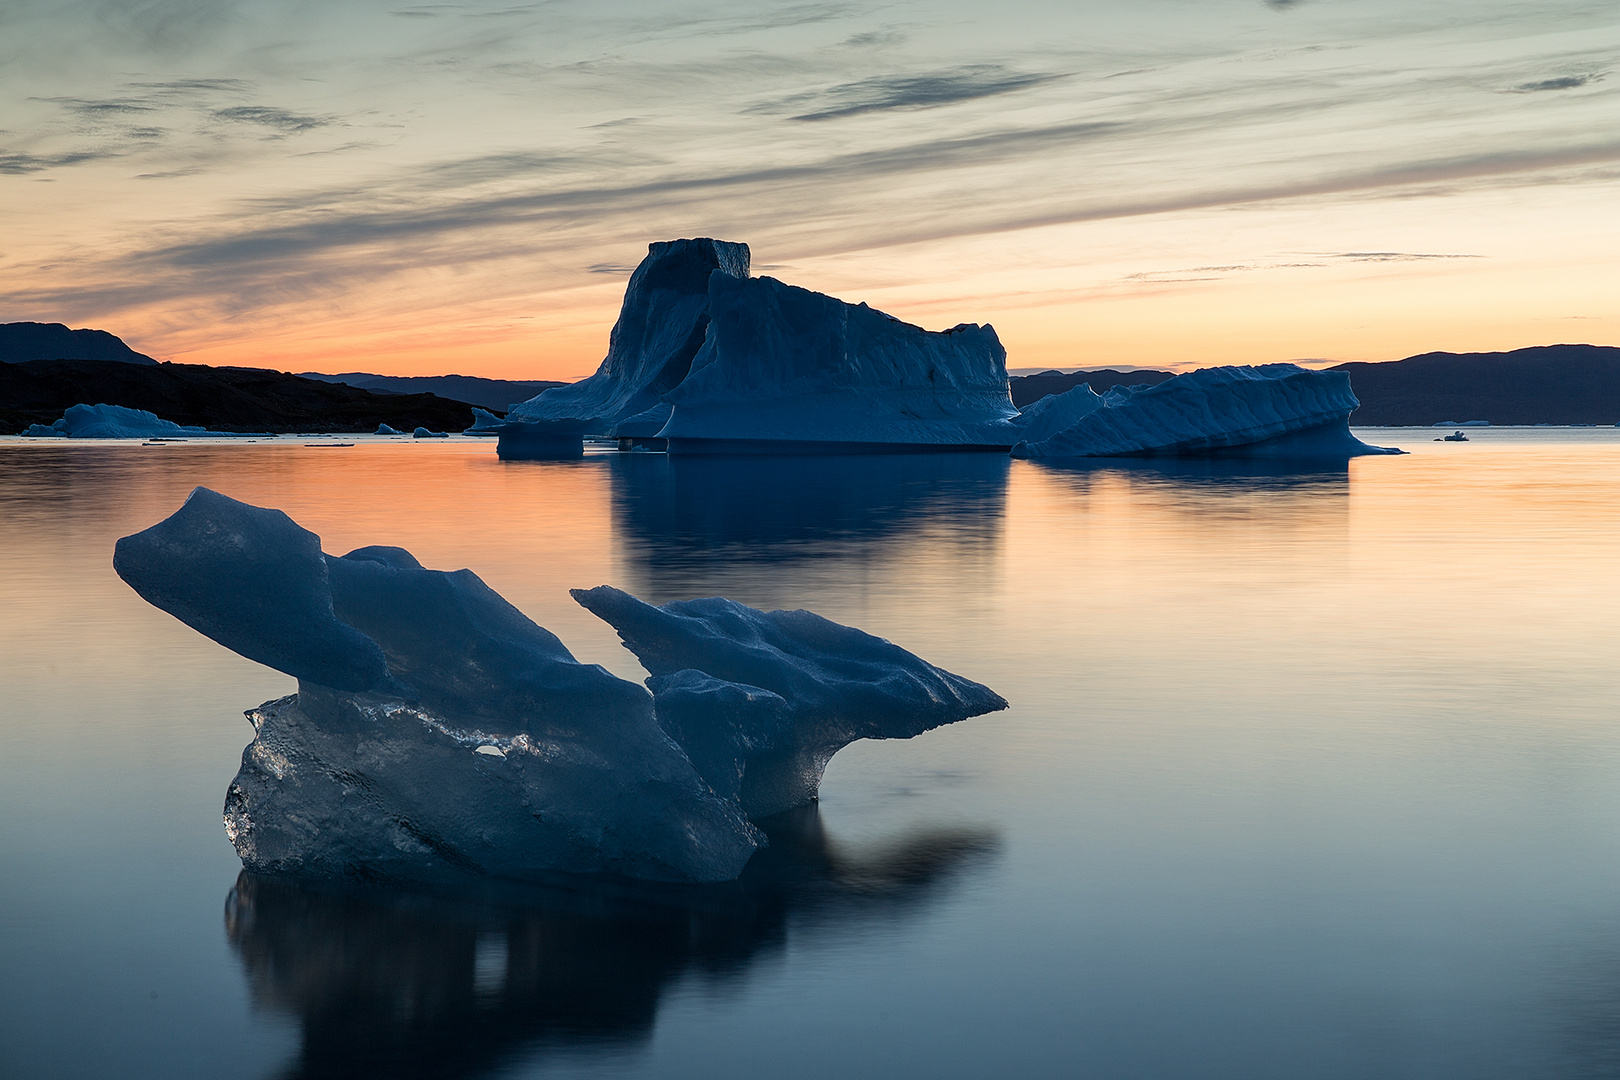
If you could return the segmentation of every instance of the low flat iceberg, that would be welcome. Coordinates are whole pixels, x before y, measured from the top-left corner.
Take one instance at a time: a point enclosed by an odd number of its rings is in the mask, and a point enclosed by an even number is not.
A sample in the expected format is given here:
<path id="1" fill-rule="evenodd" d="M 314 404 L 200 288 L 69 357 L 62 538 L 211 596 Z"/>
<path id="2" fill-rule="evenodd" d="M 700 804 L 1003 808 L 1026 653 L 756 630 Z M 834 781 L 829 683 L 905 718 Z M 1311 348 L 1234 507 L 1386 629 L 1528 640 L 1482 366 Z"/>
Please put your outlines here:
<path id="1" fill-rule="evenodd" d="M 172 517 L 117 542 L 114 568 L 142 597 L 235 652 L 298 678 L 298 692 L 248 711 L 255 733 L 226 797 L 225 830 L 248 869 L 313 877 L 416 880 L 466 874 L 521 878 L 552 873 L 603 874 L 654 881 L 709 882 L 735 879 L 764 838 L 751 820 L 814 800 L 826 759 L 854 738 L 899 738 L 1007 706 L 993 691 L 928 664 L 896 645 L 804 612 L 762 612 L 717 598 L 654 607 L 607 586 L 574 594 L 587 608 L 610 621 L 653 673 L 648 689 L 576 660 L 560 640 L 515 609 L 469 570 L 426 570 L 403 548 L 365 547 L 336 558 L 287 516 L 198 487 Z"/>
<path id="2" fill-rule="evenodd" d="M 1341 457 L 1402 452 L 1368 445 L 1349 433 L 1348 417 L 1359 406 L 1345 372 L 1309 370 L 1290 363 L 1250 367 L 1234 366 L 1199 369 L 1148 387 L 1115 387 L 1094 402 L 1083 396 L 1068 405 L 1061 401 L 1089 387 L 1076 387 L 1042 410 L 1025 410 L 1029 435 L 1012 449 L 1015 457 L 1050 458 L 1181 456 Z M 1042 416 L 1059 411 L 1077 417 L 1055 433 Z"/>
<path id="3" fill-rule="evenodd" d="M 55 435 L 83 439 L 174 438 L 205 437 L 236 437 L 238 433 L 210 431 L 198 426 L 183 426 L 161 418 L 148 411 L 107 404 L 77 404 L 67 409 L 62 418 L 51 425 L 32 425 L 22 433 L 32 437 Z"/>

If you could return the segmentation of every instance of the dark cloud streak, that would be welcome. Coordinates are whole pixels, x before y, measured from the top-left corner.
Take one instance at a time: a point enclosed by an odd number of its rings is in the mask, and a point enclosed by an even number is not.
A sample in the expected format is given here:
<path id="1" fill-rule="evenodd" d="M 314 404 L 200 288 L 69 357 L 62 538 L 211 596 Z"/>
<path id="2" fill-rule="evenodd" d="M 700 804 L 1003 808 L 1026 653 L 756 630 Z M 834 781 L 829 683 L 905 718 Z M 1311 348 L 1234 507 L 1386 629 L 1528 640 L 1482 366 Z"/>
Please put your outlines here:
<path id="1" fill-rule="evenodd" d="M 875 112 L 931 108 L 1018 91 L 1067 77 L 1063 74 L 1015 72 L 996 64 L 978 64 L 919 74 L 881 76 L 836 85 L 817 92 L 796 95 L 757 104 L 744 111 L 752 113 L 775 114 L 818 105 L 788 118 L 797 121 L 825 121 Z"/>

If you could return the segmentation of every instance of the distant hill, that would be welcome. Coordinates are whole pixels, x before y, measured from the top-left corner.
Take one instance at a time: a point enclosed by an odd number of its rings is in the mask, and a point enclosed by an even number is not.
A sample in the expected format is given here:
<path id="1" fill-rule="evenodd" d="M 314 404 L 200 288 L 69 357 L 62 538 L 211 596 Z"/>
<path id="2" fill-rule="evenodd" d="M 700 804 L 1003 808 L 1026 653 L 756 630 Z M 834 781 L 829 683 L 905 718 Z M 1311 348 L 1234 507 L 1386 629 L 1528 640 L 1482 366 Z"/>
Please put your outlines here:
<path id="1" fill-rule="evenodd" d="M 105 403 L 147 410 L 168 421 L 226 431 L 312 432 L 370 432 L 383 422 L 407 432 L 421 425 L 434 430 L 459 431 L 473 424 L 472 406 L 429 394 L 378 393 L 339 383 L 328 383 L 263 369 L 223 368 L 168 363 L 148 365 L 109 360 L 51 359 L 0 364 L 0 433 L 15 434 L 31 423 L 52 423 L 71 405 Z"/>
<path id="2" fill-rule="evenodd" d="M 111 361 L 139 365 L 157 365 L 156 359 L 133 350 L 118 337 L 106 331 L 93 329 L 71 329 L 59 323 L 16 322 L 0 325 L 0 362 L 13 363 L 40 360 L 70 359 Z"/>
<path id="3" fill-rule="evenodd" d="M 345 384 L 383 393 L 429 393 L 504 413 L 514 404 L 528 400 L 546 389 L 566 384 L 552 381 L 511 381 L 459 375 L 415 377 L 389 376 L 365 373 L 328 374 L 304 371 L 299 377 L 326 382 Z"/>
<path id="4" fill-rule="evenodd" d="M 1349 372 L 1353 390 L 1362 404 L 1350 419 L 1353 425 L 1421 425 L 1482 419 L 1494 424 L 1612 425 L 1620 421 L 1620 348 L 1579 344 L 1561 344 L 1490 353 L 1427 353 L 1392 362 L 1340 364 L 1330 370 Z"/>
<path id="5" fill-rule="evenodd" d="M 1082 383 L 1089 383 L 1093 391 L 1099 394 L 1116 385 L 1156 384 L 1172 377 L 1174 373 L 1160 370 L 1142 370 L 1120 371 L 1112 368 L 1064 373 L 1053 370 L 1025 376 L 1016 376 L 1009 379 L 1013 404 L 1021 408 L 1045 396 L 1064 392 Z"/>

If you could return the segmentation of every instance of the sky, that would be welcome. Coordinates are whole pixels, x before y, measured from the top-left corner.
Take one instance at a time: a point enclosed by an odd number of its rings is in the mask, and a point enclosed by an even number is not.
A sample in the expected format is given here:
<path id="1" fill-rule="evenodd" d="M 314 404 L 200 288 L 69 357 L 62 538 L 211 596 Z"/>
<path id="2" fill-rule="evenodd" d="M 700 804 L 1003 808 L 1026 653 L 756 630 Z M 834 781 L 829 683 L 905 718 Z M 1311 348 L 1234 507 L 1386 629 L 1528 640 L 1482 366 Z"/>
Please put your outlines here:
<path id="1" fill-rule="evenodd" d="M 0 318 L 104 328 L 161 360 L 306 370 L 574 379 L 597 367 L 629 273 L 652 241 L 706 235 L 750 244 L 755 272 L 877 307 L 934 330 L 969 321 L 995 325 L 1015 369 L 1385 360 L 1431 350 L 1494 350 L 1565 341 L 1620 343 L 1620 7 L 1611 0 L 1067 0 L 1057 3 L 614 0 L 408 4 L 350 0 L 0 0 Z"/>

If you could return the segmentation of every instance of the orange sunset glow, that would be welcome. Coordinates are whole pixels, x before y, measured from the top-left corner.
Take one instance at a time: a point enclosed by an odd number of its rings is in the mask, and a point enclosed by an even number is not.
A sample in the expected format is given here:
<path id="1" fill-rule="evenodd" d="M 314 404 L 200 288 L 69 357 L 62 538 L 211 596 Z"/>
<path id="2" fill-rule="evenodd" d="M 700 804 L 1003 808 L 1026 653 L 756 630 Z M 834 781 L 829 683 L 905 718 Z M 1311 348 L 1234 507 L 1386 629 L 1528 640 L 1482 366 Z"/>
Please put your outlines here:
<path id="1" fill-rule="evenodd" d="M 1608 269 L 1617 240 L 1616 89 L 1608 73 L 1620 35 L 1613 5 L 1237 3 L 1017 4 L 991 14 L 975 5 L 899 3 L 866 11 L 821 5 L 737 9 L 624 2 L 582 8 L 464 5 L 304 9 L 288 4 L 15 5 L 2 17 L 0 321 L 44 320 L 107 329 L 160 360 L 305 370 L 576 379 L 601 360 L 627 274 L 654 240 L 703 235 L 750 243 L 756 272 L 878 307 L 934 330 L 965 321 L 993 323 L 1016 368 L 1381 360 L 1432 349 L 1481 350 L 1616 338 L 1620 299 Z"/>

